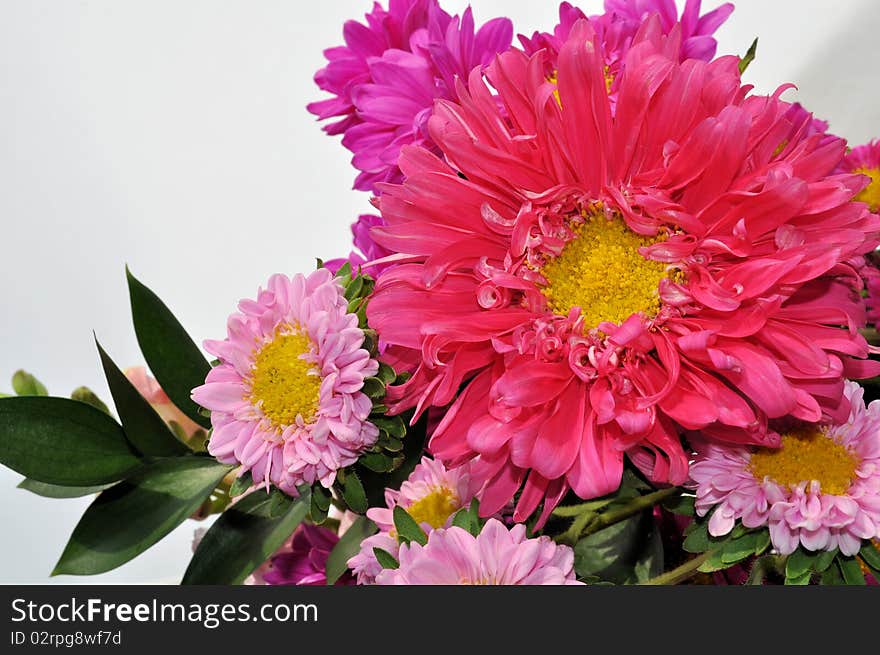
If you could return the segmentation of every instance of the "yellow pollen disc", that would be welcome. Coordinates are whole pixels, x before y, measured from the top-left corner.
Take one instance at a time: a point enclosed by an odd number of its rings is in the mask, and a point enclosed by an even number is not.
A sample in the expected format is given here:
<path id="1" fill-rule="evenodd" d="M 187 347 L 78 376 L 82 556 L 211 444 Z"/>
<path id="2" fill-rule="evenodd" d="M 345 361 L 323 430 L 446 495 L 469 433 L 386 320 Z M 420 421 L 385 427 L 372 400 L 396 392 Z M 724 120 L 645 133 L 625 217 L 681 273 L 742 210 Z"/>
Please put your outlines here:
<path id="1" fill-rule="evenodd" d="M 558 256 L 548 261 L 540 270 L 548 283 L 541 289 L 553 314 L 565 316 L 572 307 L 580 307 L 586 328 L 595 327 L 605 321 L 620 324 L 636 312 L 651 318 L 657 315 L 661 304 L 658 292 L 659 282 L 666 277 L 675 277 L 681 273 L 667 271 L 667 264 L 645 259 L 637 249 L 661 241 L 664 237 L 648 238 L 635 233 L 620 219 L 609 219 L 602 215 L 588 215 L 584 223 L 574 228 L 575 238 L 568 242 Z"/>
<path id="2" fill-rule="evenodd" d="M 308 423 L 314 420 L 318 404 L 321 379 L 310 362 L 301 356 L 311 352 L 313 342 L 295 326 L 292 332 L 280 332 L 257 352 L 253 369 L 250 399 L 252 403 L 261 407 L 263 414 L 279 427 L 290 425 L 296 422 L 297 416 L 301 416 L 303 421 Z"/>
<path id="3" fill-rule="evenodd" d="M 871 180 L 867 187 L 855 196 L 856 201 L 864 202 L 868 204 L 872 212 L 877 212 L 880 207 L 880 168 L 858 168 L 854 172 L 869 176 Z"/>
<path id="4" fill-rule="evenodd" d="M 751 456 L 750 469 L 756 479 L 762 480 L 766 477 L 781 485 L 793 488 L 802 483 L 814 481 L 818 482 L 823 493 L 834 495 L 842 495 L 847 492 L 855 475 L 855 471 L 859 463 L 857 457 L 844 446 L 830 438 L 822 431 L 815 428 L 792 431 L 782 436 L 782 446 L 778 449 L 761 448 Z"/>
<path id="5" fill-rule="evenodd" d="M 431 525 L 434 529 L 441 528 L 452 514 L 460 508 L 460 500 L 454 492 L 445 487 L 439 487 L 429 494 L 415 502 L 406 509 L 416 522 L 420 524 L 425 522 Z"/>

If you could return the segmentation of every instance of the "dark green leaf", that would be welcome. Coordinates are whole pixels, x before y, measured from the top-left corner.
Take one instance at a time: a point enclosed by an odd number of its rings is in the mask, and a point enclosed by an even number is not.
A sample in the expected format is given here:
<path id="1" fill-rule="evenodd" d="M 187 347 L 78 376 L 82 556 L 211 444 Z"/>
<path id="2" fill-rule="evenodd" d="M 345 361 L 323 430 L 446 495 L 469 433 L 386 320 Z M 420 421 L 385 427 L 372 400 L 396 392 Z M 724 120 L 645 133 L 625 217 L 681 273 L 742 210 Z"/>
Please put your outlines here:
<path id="1" fill-rule="evenodd" d="M 381 399 L 385 394 L 385 385 L 383 381 L 375 377 L 371 377 L 364 380 L 364 384 L 361 390 L 363 393 L 372 399 Z"/>
<path id="2" fill-rule="evenodd" d="M 379 473 L 387 472 L 393 469 L 393 459 L 387 455 L 383 453 L 368 452 L 361 456 L 359 463 L 363 466 L 372 471 Z"/>
<path id="3" fill-rule="evenodd" d="M 118 481 L 140 467 L 141 462 L 127 441 L 120 425 L 111 417 L 95 408 L 80 402 L 63 398 L 27 396 L 0 399 L 0 463 L 34 480 L 62 486 L 93 486 Z"/>
<path id="4" fill-rule="evenodd" d="M 691 495 L 676 495 L 662 502 L 662 506 L 666 510 L 679 515 L 690 516 L 695 516 L 695 511 L 694 507 L 695 497 Z"/>
<path id="5" fill-rule="evenodd" d="M 394 417 L 371 417 L 369 420 L 381 430 L 385 431 L 391 436 L 398 438 L 402 438 L 407 434 L 406 425 L 399 415 Z"/>
<path id="6" fill-rule="evenodd" d="M 758 42 L 758 38 L 756 37 L 748 49 L 745 55 L 741 59 L 738 65 L 740 74 L 743 74 L 748 67 L 755 58 Z"/>
<path id="7" fill-rule="evenodd" d="M 394 382 L 397 376 L 394 369 L 390 366 L 384 363 L 380 362 L 377 377 L 383 381 L 386 385 Z"/>
<path id="8" fill-rule="evenodd" d="M 275 502 L 270 495 L 262 491 L 256 491 L 244 497 L 222 513 L 205 535 L 198 547 L 183 578 L 183 584 L 239 584 L 281 546 L 307 515 L 310 507 L 310 495 L 308 487 L 302 487 L 298 499 L 288 498 L 283 514 L 276 515 L 270 506 Z"/>
<path id="9" fill-rule="evenodd" d="M 384 496 L 386 488 L 393 489 L 398 489 L 422 458 L 427 437 L 427 417 L 423 416 L 415 425 L 408 427 L 406 436 L 403 440 L 403 450 L 395 461 L 383 454 L 375 453 L 369 453 L 363 456 L 359 462 L 358 471 L 366 491 L 370 506 L 385 506 Z M 390 464 L 390 468 L 384 469 L 385 473 L 376 472 L 364 459 L 373 455 L 377 455 Z"/>
<path id="10" fill-rule="evenodd" d="M 171 457 L 180 456 L 191 452 L 188 447 L 177 438 L 164 421 L 116 365 L 96 339 L 96 344 L 109 387 L 126 436 L 135 449 L 145 455 L 157 457 Z"/>
<path id="11" fill-rule="evenodd" d="M 364 540 L 376 533 L 378 529 L 374 522 L 364 516 L 359 516 L 345 532 L 331 551 L 326 561 L 326 569 L 327 585 L 333 585 L 341 577 L 348 567 L 347 563 L 349 559 L 358 553 Z"/>
<path id="12" fill-rule="evenodd" d="M 722 570 L 728 568 L 730 564 L 723 562 L 722 548 L 717 548 L 717 549 L 710 551 L 708 558 L 698 567 L 698 571 L 708 573 Z"/>
<path id="13" fill-rule="evenodd" d="M 710 536 L 708 532 L 708 521 L 694 521 L 685 529 L 685 539 L 682 546 L 685 551 L 692 553 L 702 553 L 707 551 L 710 546 Z"/>
<path id="14" fill-rule="evenodd" d="M 844 580 L 841 574 L 840 568 L 836 564 L 828 566 L 822 574 L 821 579 L 821 585 L 841 585 L 845 584 Z"/>
<path id="15" fill-rule="evenodd" d="M 397 532 L 399 541 L 403 543 L 408 543 L 414 541 L 422 545 L 427 544 L 427 535 L 406 510 L 402 507 L 398 505 L 393 508 L 393 519 L 395 528 Z"/>
<path id="16" fill-rule="evenodd" d="M 786 573 L 784 581 L 784 585 L 796 585 L 801 586 L 810 584 L 812 577 L 813 573 L 811 570 L 803 573 L 799 576 L 790 576 Z"/>
<path id="17" fill-rule="evenodd" d="M 314 524 L 319 525 L 324 523 L 327 519 L 329 512 L 329 507 L 320 507 L 320 496 L 314 491 L 321 486 L 316 484 L 312 491 L 309 512 L 309 517 Z"/>
<path id="18" fill-rule="evenodd" d="M 350 301 L 361 296 L 361 292 L 363 288 L 364 279 L 360 276 L 356 277 L 346 286 L 344 294 L 345 298 Z"/>
<path id="19" fill-rule="evenodd" d="M 867 585 L 858 560 L 854 557 L 847 557 L 840 554 L 836 560 L 840 570 L 843 580 L 846 585 L 855 585 L 860 586 Z"/>
<path id="20" fill-rule="evenodd" d="M 45 386 L 31 374 L 23 370 L 19 370 L 14 373 L 12 380 L 13 391 L 19 396 L 48 396 L 48 392 Z"/>
<path id="21" fill-rule="evenodd" d="M 203 384 L 210 367 L 202 353 L 164 303 L 148 288 L 141 283 L 126 268 L 133 320 L 138 343 L 150 369 L 169 398 L 180 410 L 196 423 L 207 429 L 211 427 L 210 420 L 201 414 L 198 406 L 190 397 L 192 389 Z"/>
<path id="22" fill-rule="evenodd" d="M 820 551 L 817 555 L 814 564 L 815 571 L 822 572 L 829 568 L 833 562 L 838 552 L 837 549 L 830 551 Z"/>
<path id="23" fill-rule="evenodd" d="M 813 570 L 815 566 L 816 553 L 806 550 L 802 547 L 798 547 L 786 560 L 785 571 L 786 578 L 796 579 Z"/>
<path id="24" fill-rule="evenodd" d="M 871 568 L 880 572 L 880 553 L 871 542 L 864 542 L 859 554 L 866 564 Z"/>
<path id="25" fill-rule="evenodd" d="M 91 575 L 111 570 L 129 561 L 156 543 L 194 513 L 231 468 L 211 458 L 194 456 L 158 460 L 135 475 L 102 492 L 87 510 L 76 527 L 53 573 L 58 574 Z"/>
<path id="26" fill-rule="evenodd" d="M 380 565 L 385 569 L 395 569 L 399 568 L 399 562 L 389 553 L 383 549 L 374 546 L 373 551 L 375 556 Z"/>
<path id="27" fill-rule="evenodd" d="M 71 393 L 71 399 L 90 405 L 109 415 L 110 411 L 106 404 L 91 390 L 88 387 L 80 386 Z"/>
<path id="28" fill-rule="evenodd" d="M 575 560 L 575 569 L 579 577 L 597 576 L 601 580 L 618 584 L 631 584 L 643 582 L 662 573 L 664 561 L 662 541 L 649 511 L 611 525 L 578 541 L 574 548 Z"/>
<path id="29" fill-rule="evenodd" d="M 349 470 L 345 476 L 341 491 L 343 499 L 350 510 L 356 513 L 361 514 L 365 513 L 368 507 L 367 497 L 363 486 L 360 479 L 353 470 Z"/>
<path id="30" fill-rule="evenodd" d="M 105 489 L 111 485 L 81 486 L 63 486 L 44 483 L 26 477 L 18 486 L 18 488 L 29 491 L 35 494 L 43 497 L 60 499 L 75 498 L 95 494 Z"/>
<path id="31" fill-rule="evenodd" d="M 254 484 L 250 473 L 246 472 L 242 475 L 235 477 L 231 485 L 228 493 L 231 498 L 234 498 L 241 495 L 249 489 Z"/>
<path id="32" fill-rule="evenodd" d="M 763 533 L 756 531 L 754 532 L 748 532 L 736 538 L 733 538 L 725 542 L 721 547 L 721 561 L 727 565 L 731 565 L 754 555 L 758 545 L 763 539 Z"/>

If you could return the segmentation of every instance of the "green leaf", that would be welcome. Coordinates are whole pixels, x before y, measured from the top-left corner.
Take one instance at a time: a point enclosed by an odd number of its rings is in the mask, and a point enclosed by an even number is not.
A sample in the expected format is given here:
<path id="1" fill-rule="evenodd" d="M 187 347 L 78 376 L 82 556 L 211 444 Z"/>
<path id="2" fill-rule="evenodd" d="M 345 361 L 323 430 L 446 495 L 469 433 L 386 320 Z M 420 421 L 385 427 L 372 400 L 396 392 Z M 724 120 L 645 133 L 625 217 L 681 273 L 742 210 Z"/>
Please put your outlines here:
<path id="1" fill-rule="evenodd" d="M 464 529 L 474 536 L 476 536 L 480 533 L 482 526 L 478 512 L 479 508 L 478 499 L 473 498 L 469 507 L 460 509 L 453 517 L 452 525 Z"/>
<path id="2" fill-rule="evenodd" d="M 109 415 L 110 415 L 110 411 L 106 404 L 91 390 L 88 387 L 80 386 L 71 393 L 71 399 L 90 405 Z"/>
<path id="3" fill-rule="evenodd" d="M 376 473 L 384 473 L 390 471 L 394 468 L 394 460 L 389 456 L 380 452 L 368 452 L 360 457 L 359 464 Z"/>
<path id="4" fill-rule="evenodd" d="M 880 571 L 880 553 L 874 545 L 870 542 L 866 540 L 863 544 L 859 554 L 867 566 L 876 571 Z"/>
<path id="5" fill-rule="evenodd" d="M 380 362 L 377 377 L 383 381 L 386 385 L 395 382 L 397 376 L 395 371 L 392 367 L 387 364 Z"/>
<path id="6" fill-rule="evenodd" d="M 707 558 L 697 569 L 700 572 L 709 573 L 722 570 L 728 568 L 730 565 L 722 560 L 722 548 L 717 548 L 719 549 L 712 550 Z"/>
<path id="7" fill-rule="evenodd" d="M 677 495 L 663 501 L 662 505 L 664 509 L 675 514 L 687 516 L 695 516 L 694 501 L 695 503 L 695 497 L 691 495 Z"/>
<path id="8" fill-rule="evenodd" d="M 191 390 L 203 384 L 210 367 L 202 353 L 164 303 L 148 288 L 141 283 L 126 268 L 131 303 L 132 315 L 138 343 L 150 369 L 169 398 L 181 411 L 196 423 L 207 429 L 211 427 L 210 420 L 201 414 L 198 406 L 191 398 Z"/>
<path id="9" fill-rule="evenodd" d="M 840 570 L 845 585 L 865 586 L 866 582 L 864 576 L 858 561 L 855 557 L 847 557 L 840 554 L 836 560 Z"/>
<path id="10" fill-rule="evenodd" d="M 765 543 L 769 538 L 769 531 L 765 530 L 757 530 L 744 533 L 737 537 L 725 541 L 721 547 L 721 561 L 727 565 L 731 565 L 753 556 L 763 551 L 766 547 Z"/>
<path id="11" fill-rule="evenodd" d="M 232 498 L 239 496 L 248 490 L 253 485 L 253 481 L 250 472 L 245 472 L 244 474 L 236 477 L 231 484 L 228 495 Z"/>
<path id="12" fill-rule="evenodd" d="M 357 276 L 346 286 L 344 294 L 345 299 L 350 301 L 361 296 L 361 292 L 363 288 L 364 278 L 360 276 Z"/>
<path id="13" fill-rule="evenodd" d="M 745 55 L 741 59 L 738 65 L 740 75 L 742 75 L 755 58 L 758 42 L 758 38 L 756 37 L 748 49 Z"/>
<path id="14" fill-rule="evenodd" d="M 791 577 L 786 573 L 784 581 L 784 585 L 788 585 L 790 586 L 795 585 L 799 586 L 808 585 L 811 581 L 813 573 L 812 571 L 807 571 L 798 576 Z"/>
<path id="15" fill-rule="evenodd" d="M 183 577 L 182 584 L 239 584 L 281 546 L 308 514 L 310 505 L 310 495 L 308 487 L 301 487 L 298 499 L 288 497 L 280 514 L 271 505 L 276 502 L 271 495 L 258 490 L 244 497 L 221 514 L 202 539 Z"/>
<path id="16" fill-rule="evenodd" d="M 402 419 L 398 416 L 393 417 L 372 417 L 368 420 L 378 428 L 388 433 L 391 437 L 402 438 L 407 434 L 406 425 Z"/>
<path id="17" fill-rule="evenodd" d="M 157 457 L 171 457 L 180 456 L 191 452 L 189 448 L 177 438 L 165 422 L 116 365 L 96 339 L 96 344 L 109 387 L 126 436 L 135 449 L 145 455 Z"/>
<path id="18" fill-rule="evenodd" d="M 353 470 L 349 470 L 345 476 L 341 490 L 343 499 L 350 510 L 356 513 L 361 514 L 365 513 L 368 507 L 367 497 L 362 482 Z"/>
<path id="19" fill-rule="evenodd" d="M 328 585 L 334 585 L 348 568 L 348 560 L 359 552 L 362 541 L 379 531 L 376 524 L 365 516 L 359 516 L 345 532 L 341 537 L 328 556 L 326 564 L 326 576 Z"/>
<path id="20" fill-rule="evenodd" d="M 597 576 L 600 580 L 617 584 L 633 584 L 645 581 L 662 573 L 664 562 L 662 541 L 649 510 L 620 522 L 611 525 L 578 541 L 574 548 L 575 560 L 575 569 L 579 578 Z"/>
<path id="21" fill-rule="evenodd" d="M 786 560 L 785 571 L 786 579 L 790 578 L 795 579 L 803 576 L 810 571 L 814 570 L 817 554 L 806 550 L 802 547 L 798 547 Z"/>
<path id="22" fill-rule="evenodd" d="M 37 495 L 48 498 L 64 499 L 81 497 L 95 494 L 109 487 L 109 484 L 104 485 L 86 486 L 63 486 L 50 484 L 37 481 L 26 477 L 22 482 L 17 485 L 18 488 L 29 491 Z"/>
<path id="23" fill-rule="evenodd" d="M 368 453 L 362 456 L 358 464 L 358 472 L 365 488 L 370 506 L 385 506 L 385 488 L 398 489 L 422 458 L 427 437 L 427 415 L 423 416 L 414 426 L 408 426 L 406 436 L 403 440 L 403 450 L 394 460 L 383 453 Z M 369 460 L 374 457 L 381 460 L 381 464 L 389 464 L 388 468 L 380 469 L 378 473 Z"/>
<path id="24" fill-rule="evenodd" d="M 397 532 L 399 541 L 403 543 L 408 543 L 414 541 L 422 545 L 426 544 L 428 539 L 426 534 L 407 511 L 403 507 L 396 505 L 393 510 L 393 519 L 395 528 Z"/>
<path id="25" fill-rule="evenodd" d="M 814 566 L 815 570 L 819 572 L 823 572 L 829 568 L 833 562 L 839 550 L 835 549 L 830 551 L 820 551 L 817 556 Z"/>
<path id="26" fill-rule="evenodd" d="M 365 378 L 361 391 L 371 399 L 380 399 L 384 397 L 385 393 L 385 383 L 380 379 L 375 377 Z"/>
<path id="27" fill-rule="evenodd" d="M 685 530 L 685 539 L 682 546 L 685 551 L 692 553 L 702 553 L 707 551 L 711 545 L 710 538 L 708 531 L 708 521 L 701 520 L 699 521 L 693 521 Z"/>
<path id="28" fill-rule="evenodd" d="M 45 386 L 31 374 L 23 370 L 17 370 L 12 377 L 12 384 L 14 392 L 19 396 L 48 396 L 48 392 Z"/>
<path id="29" fill-rule="evenodd" d="M 841 585 L 845 584 L 839 566 L 835 565 L 830 565 L 826 569 L 822 574 L 820 581 L 822 585 Z"/>
<path id="30" fill-rule="evenodd" d="M 42 482 L 64 486 L 92 486 L 115 482 L 125 477 L 141 466 L 141 461 L 128 443 L 121 427 L 113 418 L 95 408 L 80 402 L 64 398 L 27 396 L 0 399 L 0 462 L 27 477 Z"/>
<path id="31" fill-rule="evenodd" d="M 193 514 L 231 468 L 211 458 L 194 456 L 158 460 L 135 475 L 102 492 L 86 511 L 76 527 L 53 573 L 58 574 L 91 575 L 109 571 L 129 561 L 152 546 Z"/>
<path id="32" fill-rule="evenodd" d="M 383 569 L 399 569 L 399 562 L 390 553 L 383 549 L 374 546 L 373 550 L 375 557 Z"/>

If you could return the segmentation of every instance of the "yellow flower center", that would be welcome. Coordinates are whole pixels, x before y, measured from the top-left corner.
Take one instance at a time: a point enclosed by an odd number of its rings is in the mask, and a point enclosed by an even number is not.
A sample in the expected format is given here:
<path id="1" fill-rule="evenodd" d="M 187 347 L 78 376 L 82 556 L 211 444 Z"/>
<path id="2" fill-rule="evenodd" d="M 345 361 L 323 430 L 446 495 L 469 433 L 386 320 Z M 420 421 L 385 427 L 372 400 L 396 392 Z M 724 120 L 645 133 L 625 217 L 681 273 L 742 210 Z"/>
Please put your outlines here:
<path id="1" fill-rule="evenodd" d="M 856 456 L 845 447 L 827 436 L 822 430 L 813 427 L 793 431 L 782 436 L 782 443 L 779 449 L 761 448 L 751 456 L 750 469 L 757 480 L 768 478 L 783 486 L 794 487 L 804 482 L 817 481 L 822 492 L 833 495 L 843 495 L 849 489 L 859 462 Z"/>
<path id="2" fill-rule="evenodd" d="M 294 424 L 299 415 L 305 423 L 313 422 L 317 410 L 321 379 L 310 362 L 302 356 L 312 351 L 312 340 L 297 326 L 286 326 L 290 331 L 279 331 L 272 340 L 263 345 L 256 355 L 252 375 L 250 402 L 261 407 L 263 414 L 279 427 Z"/>
<path id="3" fill-rule="evenodd" d="M 867 187 L 860 192 L 855 197 L 856 201 L 864 202 L 868 204 L 871 211 L 876 213 L 880 207 L 880 168 L 858 168 L 853 172 L 867 175 L 871 180 Z"/>
<path id="4" fill-rule="evenodd" d="M 589 214 L 583 224 L 574 228 L 575 238 L 568 242 L 558 256 L 548 261 L 540 270 L 548 283 L 541 289 L 553 314 L 565 316 L 572 307 L 579 307 L 586 327 L 594 327 L 603 322 L 621 323 L 638 311 L 650 319 L 657 315 L 661 305 L 658 290 L 659 282 L 666 277 L 675 277 L 677 273 L 668 271 L 667 264 L 646 259 L 639 252 L 639 248 L 658 242 L 665 237 L 651 238 L 636 234 L 619 218 L 608 219 L 604 214 Z"/>
<path id="5" fill-rule="evenodd" d="M 460 500 L 454 492 L 446 487 L 438 487 L 432 492 L 406 508 L 408 512 L 418 524 L 427 523 L 434 529 L 441 528 L 452 514 L 460 508 Z"/>

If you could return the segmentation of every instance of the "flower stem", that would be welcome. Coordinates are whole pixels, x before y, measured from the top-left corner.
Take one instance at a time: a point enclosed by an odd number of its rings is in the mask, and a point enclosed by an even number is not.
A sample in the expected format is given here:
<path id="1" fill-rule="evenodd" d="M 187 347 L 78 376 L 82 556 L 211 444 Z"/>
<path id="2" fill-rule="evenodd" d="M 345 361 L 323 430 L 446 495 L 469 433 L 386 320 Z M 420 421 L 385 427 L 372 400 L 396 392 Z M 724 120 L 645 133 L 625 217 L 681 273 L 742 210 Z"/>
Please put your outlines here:
<path id="1" fill-rule="evenodd" d="M 642 584 L 649 585 L 676 585 L 690 578 L 697 573 L 699 566 L 709 557 L 710 553 L 706 552 L 699 555 L 685 562 L 674 569 L 663 573 L 647 581 Z"/>

